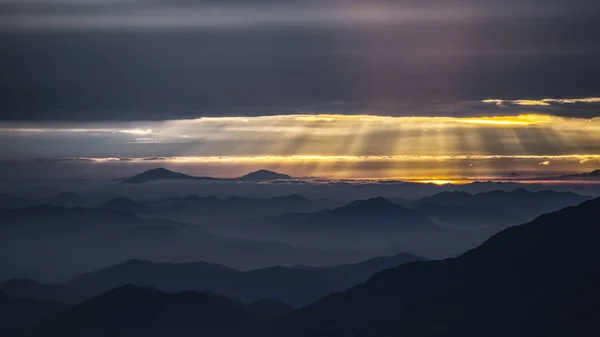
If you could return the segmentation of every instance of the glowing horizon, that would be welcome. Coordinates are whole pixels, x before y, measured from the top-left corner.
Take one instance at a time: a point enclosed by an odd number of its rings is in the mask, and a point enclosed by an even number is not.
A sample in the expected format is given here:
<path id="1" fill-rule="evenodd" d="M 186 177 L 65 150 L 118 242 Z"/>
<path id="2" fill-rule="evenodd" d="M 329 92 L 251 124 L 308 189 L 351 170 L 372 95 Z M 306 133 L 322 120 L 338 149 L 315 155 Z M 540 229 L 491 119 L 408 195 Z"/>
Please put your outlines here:
<path id="1" fill-rule="evenodd" d="M 529 113 L 514 115 L 467 117 L 399 117 L 368 115 L 302 114 L 253 117 L 217 117 L 149 122 L 128 122 L 48 123 L 41 125 L 26 122 L 0 124 L 0 137 L 11 142 L 3 141 L 3 160 L 30 161 L 43 158 L 48 162 L 108 163 L 133 166 L 162 164 L 180 167 L 199 175 L 231 176 L 262 168 L 282 171 L 295 176 L 312 176 L 349 179 L 403 179 L 439 182 L 488 177 L 502 177 L 510 173 L 533 177 L 551 176 L 558 173 L 578 173 L 600 168 L 600 118 L 571 118 Z"/>

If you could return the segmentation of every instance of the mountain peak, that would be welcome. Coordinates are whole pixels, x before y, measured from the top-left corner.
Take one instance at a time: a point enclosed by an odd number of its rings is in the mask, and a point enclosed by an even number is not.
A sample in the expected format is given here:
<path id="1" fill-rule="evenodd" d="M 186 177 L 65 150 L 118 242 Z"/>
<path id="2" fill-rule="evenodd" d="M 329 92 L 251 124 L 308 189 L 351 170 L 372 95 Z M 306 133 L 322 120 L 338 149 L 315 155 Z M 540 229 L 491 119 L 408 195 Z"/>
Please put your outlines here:
<path id="1" fill-rule="evenodd" d="M 565 178 L 591 178 L 595 179 L 596 178 L 600 178 L 600 169 L 596 169 L 596 170 L 589 172 L 577 174 L 562 175 L 562 176 L 557 177 L 558 179 Z"/>
<path id="2" fill-rule="evenodd" d="M 159 167 L 160 168 L 156 168 L 145 171 L 148 172 L 168 172 L 172 173 L 174 172 L 165 168 Z"/>
<path id="3" fill-rule="evenodd" d="M 301 202 L 310 200 L 301 195 L 295 194 L 293 195 L 283 196 L 279 196 L 270 198 L 270 200 L 275 201 L 292 201 Z"/>
<path id="4" fill-rule="evenodd" d="M 397 204 L 393 203 L 387 199 L 382 197 L 375 197 L 370 199 L 362 200 L 358 200 L 350 203 L 342 208 L 349 208 L 367 210 L 379 210 L 384 209 L 403 208 L 402 206 Z"/>
<path id="5" fill-rule="evenodd" d="M 162 180 L 175 180 L 192 179 L 196 178 L 182 173 L 171 171 L 167 169 L 163 168 L 154 168 L 141 173 L 126 179 L 121 182 L 125 184 L 132 183 L 142 183 L 151 181 Z"/>
<path id="6" fill-rule="evenodd" d="M 288 175 L 279 173 L 272 171 L 262 169 L 260 170 L 254 171 L 240 177 L 236 180 L 245 181 L 265 181 L 283 179 L 291 179 L 292 177 Z"/>

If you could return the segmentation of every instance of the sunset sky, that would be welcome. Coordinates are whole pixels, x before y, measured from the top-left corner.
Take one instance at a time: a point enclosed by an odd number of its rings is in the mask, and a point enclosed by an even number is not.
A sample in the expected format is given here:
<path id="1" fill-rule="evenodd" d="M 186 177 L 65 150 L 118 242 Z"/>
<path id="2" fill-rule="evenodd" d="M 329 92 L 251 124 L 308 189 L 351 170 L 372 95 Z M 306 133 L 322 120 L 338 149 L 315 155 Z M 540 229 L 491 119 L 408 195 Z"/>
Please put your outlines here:
<path id="1" fill-rule="evenodd" d="M 0 43 L 3 47 L 0 110 L 0 173 L 9 177 L 38 176 L 115 177 L 153 167 L 167 167 L 193 174 L 229 177 L 264 168 L 303 177 L 438 180 L 502 178 L 514 172 L 524 177 L 541 177 L 600 169 L 600 84 L 598 2 L 585 0 L 465 1 L 283 1 L 49 0 L 0 0 Z"/>

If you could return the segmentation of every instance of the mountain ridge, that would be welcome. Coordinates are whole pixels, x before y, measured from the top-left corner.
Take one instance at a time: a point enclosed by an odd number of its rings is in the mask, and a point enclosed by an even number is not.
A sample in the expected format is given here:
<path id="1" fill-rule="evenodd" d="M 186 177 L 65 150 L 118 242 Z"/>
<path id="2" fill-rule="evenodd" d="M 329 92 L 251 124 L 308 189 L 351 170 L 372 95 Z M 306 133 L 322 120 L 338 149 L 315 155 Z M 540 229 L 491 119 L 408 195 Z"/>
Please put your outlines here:
<path id="1" fill-rule="evenodd" d="M 405 263 L 423 260 L 423 258 L 405 253 L 400 253 L 392 256 L 377 257 L 356 263 L 321 267 L 275 267 L 263 268 L 247 271 L 239 271 L 219 264 L 203 262 L 177 263 L 158 263 L 142 260 L 129 260 L 120 264 L 79 275 L 67 283 L 45 285 L 29 280 L 11 280 L 0 284 L 0 289 L 14 295 L 39 299 L 61 300 L 67 303 L 76 303 L 114 288 L 130 284 L 141 287 L 146 286 L 154 287 L 162 291 L 177 292 L 189 290 L 214 292 L 231 298 L 248 302 L 264 299 L 299 306 L 307 304 L 332 292 L 344 290 L 366 280 L 378 271 Z"/>
<path id="2" fill-rule="evenodd" d="M 168 180 L 194 180 L 217 181 L 233 181 L 250 182 L 254 181 L 258 182 L 282 179 L 292 179 L 293 177 L 288 175 L 262 169 L 261 170 L 257 170 L 236 178 L 218 178 L 206 176 L 195 176 L 173 171 L 163 168 L 154 168 L 125 179 L 121 180 L 120 184 L 138 184 L 155 181 Z"/>
<path id="3" fill-rule="evenodd" d="M 600 251 L 594 243 L 600 232 L 596 219 L 600 212 L 600 198 L 543 215 L 528 223 L 507 229 L 493 236 L 481 245 L 456 258 L 437 261 L 416 262 L 380 272 L 364 283 L 341 293 L 334 294 L 281 318 L 276 324 L 275 335 L 290 336 L 347 336 L 352 332 L 351 336 L 440 336 L 444 335 L 477 336 L 564 336 L 577 335 L 593 327 L 597 304 L 600 299 L 600 292 L 595 285 L 600 281 L 600 270 L 596 267 L 600 260 Z M 565 309 L 573 319 L 563 320 L 558 315 L 564 315 Z"/>

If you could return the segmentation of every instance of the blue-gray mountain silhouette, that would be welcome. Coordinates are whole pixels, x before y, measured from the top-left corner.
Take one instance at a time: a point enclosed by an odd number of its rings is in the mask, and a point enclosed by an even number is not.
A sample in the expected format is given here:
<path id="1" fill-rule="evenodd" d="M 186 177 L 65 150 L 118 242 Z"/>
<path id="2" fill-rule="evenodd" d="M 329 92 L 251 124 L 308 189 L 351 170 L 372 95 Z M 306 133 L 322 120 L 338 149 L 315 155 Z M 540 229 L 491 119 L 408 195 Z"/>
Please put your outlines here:
<path id="1" fill-rule="evenodd" d="M 33 328 L 29 335 L 38 336 L 86 336 L 90 337 L 111 336 L 142 336 L 153 337 L 182 336 L 213 336 L 217 337 L 234 336 L 242 336 L 247 331 L 259 332 L 261 323 L 267 319 L 260 316 L 263 311 L 254 311 L 252 306 L 207 292 L 188 291 L 175 294 L 167 293 L 148 287 L 123 286 L 112 290 L 61 312 L 40 323 Z"/>
<path id="2" fill-rule="evenodd" d="M 380 272 L 366 282 L 343 292 L 330 295 L 312 304 L 269 321 L 246 305 L 211 294 L 192 292 L 167 294 L 151 288 L 121 287 L 54 315 L 34 327 L 32 336 L 129 336 L 133 335 L 158 336 L 183 336 L 202 335 L 215 336 L 324 337 L 351 336 L 362 337 L 413 336 L 417 337 L 448 336 L 477 337 L 481 336 L 540 337 L 595 336 L 598 332 L 597 320 L 600 300 L 600 250 L 596 242 L 600 232 L 597 219 L 600 214 L 600 199 L 594 199 L 578 206 L 543 215 L 531 222 L 502 231 L 478 247 L 456 258 L 438 261 L 413 262 Z"/>
<path id="3" fill-rule="evenodd" d="M 384 229 L 388 228 L 400 230 L 433 231 L 443 230 L 426 217 L 412 210 L 400 205 L 393 203 L 386 199 L 381 197 L 376 197 L 365 200 L 358 200 L 341 207 L 335 208 L 331 210 L 326 210 L 313 213 L 296 214 L 285 214 L 280 217 L 281 225 L 287 227 L 318 228 L 322 229 L 333 228 L 348 230 L 355 228 L 360 228 L 376 230 L 377 228 Z"/>
<path id="4" fill-rule="evenodd" d="M 596 242 L 600 234 L 598 219 L 600 215 L 600 199 L 595 199 L 574 207 L 569 207 L 553 213 L 543 215 L 529 223 L 507 229 L 495 235 L 483 244 L 457 258 L 440 261 L 415 262 L 378 273 L 367 282 L 339 294 L 334 294 L 277 320 L 275 336 L 301 336 L 322 337 L 351 336 L 473 336 L 592 336 L 600 331 L 597 324 L 600 299 L 600 249 Z"/>
<path id="5" fill-rule="evenodd" d="M 474 207 L 484 209 L 493 209 L 511 214 L 515 216 L 526 217 L 534 217 L 544 213 L 551 212 L 569 206 L 576 205 L 584 201 L 591 199 L 591 197 L 585 196 L 570 192 L 559 192 L 548 190 L 533 192 L 523 189 L 517 189 L 511 192 L 501 191 L 494 191 L 476 194 L 472 194 L 465 192 L 444 192 L 428 197 L 422 198 L 419 204 L 435 204 L 443 206 L 453 206 Z"/>
<path id="6" fill-rule="evenodd" d="M 283 174 L 267 170 L 258 170 L 245 175 L 238 178 L 235 180 L 244 181 L 265 181 L 283 179 L 289 179 L 293 178 L 289 175 Z"/>
<path id="7" fill-rule="evenodd" d="M 55 312 L 65 309 L 67 305 L 44 301 L 38 301 L 30 299 L 12 297 L 0 291 L 0 336 L 10 336 L 19 332 L 36 323 L 44 317 Z"/>
<path id="8" fill-rule="evenodd" d="M 218 178 L 206 177 L 198 177 L 192 176 L 177 172 L 174 172 L 164 168 L 156 168 L 141 173 L 131 177 L 123 180 L 122 183 L 127 184 L 135 184 L 148 182 L 152 181 L 167 180 L 218 180 Z"/>
<path id="9" fill-rule="evenodd" d="M 126 212 L 103 209 L 71 208 L 41 205 L 18 209 L 0 210 L 0 244 L 4 253 L 3 262 L 0 266 L 0 278 L 5 279 L 17 277 L 56 282 L 73 277 L 83 272 L 119 263 L 132 258 L 148 260 L 180 262 L 191 261 L 209 261 L 243 269 L 263 268 L 267 266 L 305 264 L 318 266 L 351 263 L 374 257 L 400 252 L 384 250 L 331 250 L 294 247 L 280 242 L 264 240 L 260 241 L 219 237 L 209 232 L 190 229 L 188 224 L 155 218 L 142 218 Z M 19 267 L 18 273 L 5 268 L 12 265 Z"/>
<path id="10" fill-rule="evenodd" d="M 365 281 L 376 272 L 402 264 L 424 259 L 409 254 L 401 253 L 394 256 L 373 258 L 359 263 L 324 267 L 275 267 L 246 271 L 239 271 L 218 264 L 202 262 L 186 263 L 156 263 L 140 260 L 130 260 L 124 263 L 82 275 L 65 284 L 41 284 L 34 281 L 13 279 L 1 284 L 0 289 L 10 295 L 69 303 L 75 303 L 117 287 L 129 284 L 140 286 L 151 286 L 163 291 L 176 292 L 187 290 L 210 291 L 246 302 L 269 299 L 297 306 L 306 305 L 330 293 L 344 290 Z"/>
<path id="11" fill-rule="evenodd" d="M 563 175 L 556 178 L 557 179 L 564 179 L 575 180 L 579 179 L 588 180 L 596 180 L 600 179 L 600 170 L 594 170 L 594 171 L 578 174 Z"/>
<path id="12" fill-rule="evenodd" d="M 247 174 L 237 178 L 220 178 L 200 176 L 193 176 L 173 171 L 163 168 L 154 168 L 125 179 L 120 183 L 127 184 L 136 184 L 154 181 L 167 180 L 209 180 L 232 181 L 254 181 L 256 182 L 283 179 L 291 179 L 291 176 L 267 170 L 258 170 Z"/>

